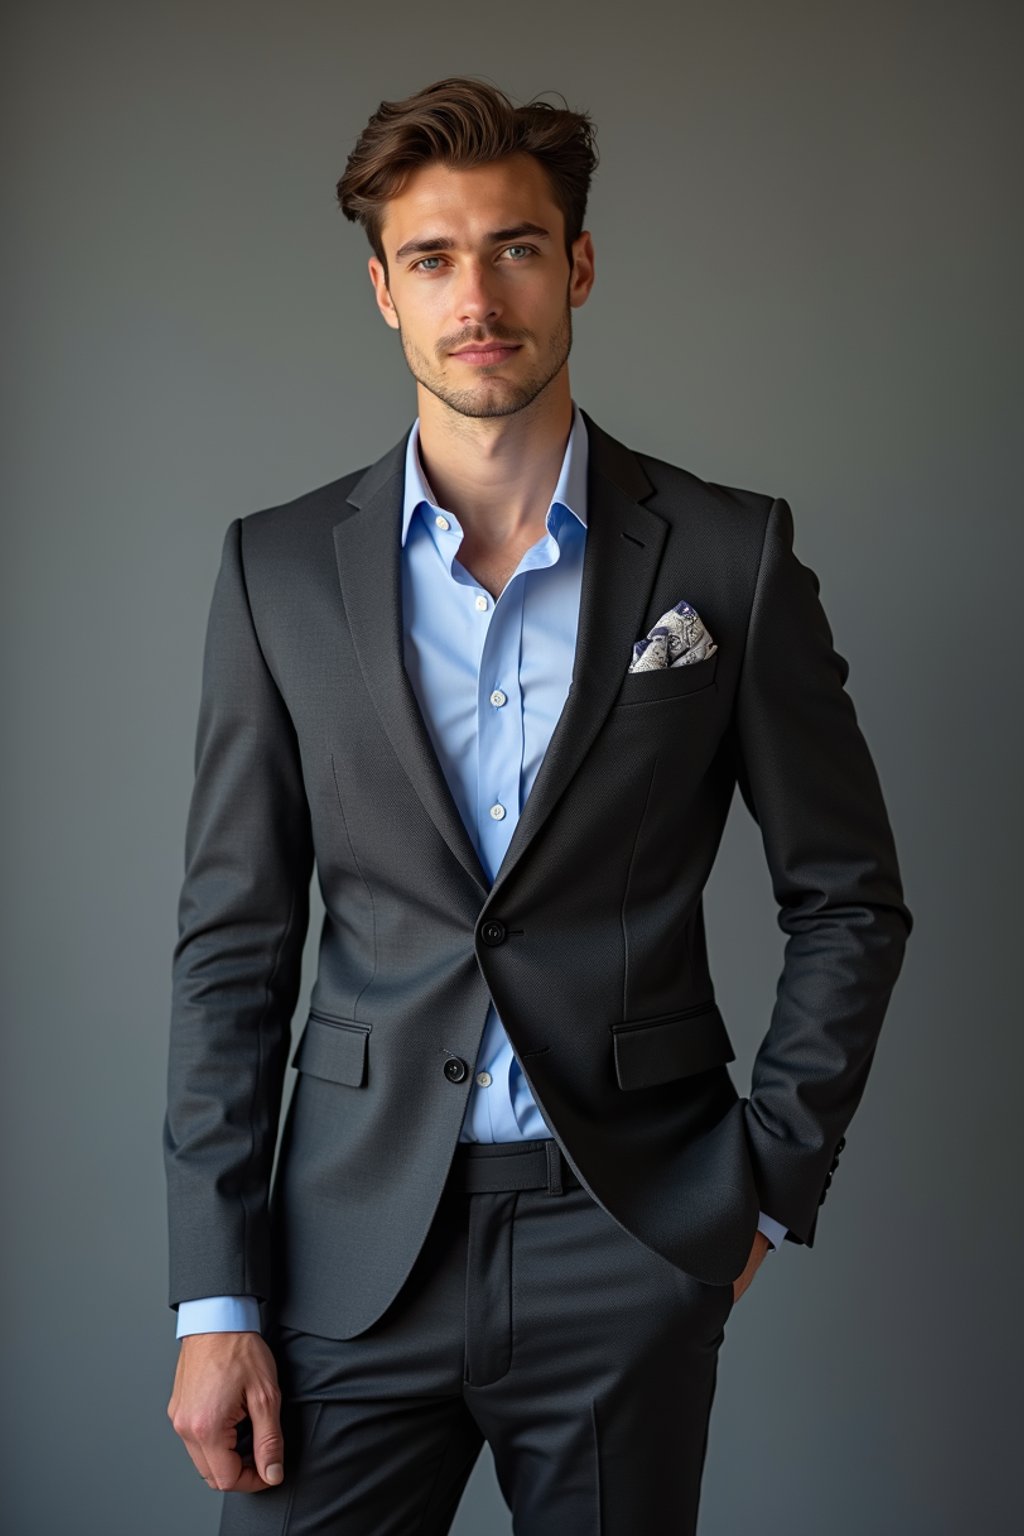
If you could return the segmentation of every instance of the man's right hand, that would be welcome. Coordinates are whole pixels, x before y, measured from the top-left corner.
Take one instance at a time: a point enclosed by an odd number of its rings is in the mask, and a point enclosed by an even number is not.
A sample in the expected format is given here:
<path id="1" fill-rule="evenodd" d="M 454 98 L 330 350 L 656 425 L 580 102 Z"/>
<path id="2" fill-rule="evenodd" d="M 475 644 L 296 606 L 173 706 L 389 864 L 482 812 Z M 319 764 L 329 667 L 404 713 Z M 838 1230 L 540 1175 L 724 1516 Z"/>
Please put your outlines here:
<path id="1" fill-rule="evenodd" d="M 254 1492 L 280 1484 L 283 1479 L 283 1440 L 280 1422 L 280 1395 L 275 1358 L 261 1335 L 254 1332 L 215 1332 L 188 1335 L 181 1340 L 174 1385 L 167 1411 L 176 1432 L 184 1442 L 193 1462 L 210 1487 L 224 1491 Z M 238 1425 L 247 1415 L 251 1421 L 254 1465 L 245 1465 L 236 1449 Z"/>

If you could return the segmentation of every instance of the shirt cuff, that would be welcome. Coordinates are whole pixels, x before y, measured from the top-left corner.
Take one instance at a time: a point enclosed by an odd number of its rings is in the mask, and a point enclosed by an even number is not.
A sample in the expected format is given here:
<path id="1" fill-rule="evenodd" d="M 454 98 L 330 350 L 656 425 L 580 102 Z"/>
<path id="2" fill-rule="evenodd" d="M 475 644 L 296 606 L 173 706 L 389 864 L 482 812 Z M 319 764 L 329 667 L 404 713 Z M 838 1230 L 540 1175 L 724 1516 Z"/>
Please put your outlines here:
<path id="1" fill-rule="evenodd" d="M 758 1229 L 767 1237 L 773 1248 L 780 1247 L 789 1229 L 761 1211 L 759 1216 Z"/>
<path id="2" fill-rule="evenodd" d="M 261 1331 L 259 1304 L 254 1296 L 217 1296 L 179 1302 L 177 1313 L 177 1338 L 197 1333 L 225 1331 Z"/>

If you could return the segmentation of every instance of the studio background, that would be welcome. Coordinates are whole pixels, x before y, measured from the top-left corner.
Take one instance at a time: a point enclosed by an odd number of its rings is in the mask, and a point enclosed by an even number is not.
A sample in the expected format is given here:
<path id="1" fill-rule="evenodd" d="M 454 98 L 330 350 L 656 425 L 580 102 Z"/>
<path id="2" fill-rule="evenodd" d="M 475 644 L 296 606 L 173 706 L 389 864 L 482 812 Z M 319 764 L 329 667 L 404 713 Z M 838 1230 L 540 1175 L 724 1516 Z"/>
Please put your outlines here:
<path id="1" fill-rule="evenodd" d="M 1021 1169 L 1021 287 L 1019 8 L 1007 3 L 773 3 L 438 6 L 23 0 L 5 8 L 3 320 L 3 1106 L 3 1530 L 17 1536 L 214 1536 L 221 1500 L 201 1483 L 164 1415 L 177 1351 L 167 1304 L 161 1127 L 170 981 L 206 617 L 226 524 L 372 462 L 411 424 L 416 395 L 397 340 L 373 306 L 366 237 L 336 209 L 333 187 L 370 112 L 449 73 L 484 75 L 519 101 L 557 91 L 596 118 L 600 159 L 587 219 L 596 247 L 596 288 L 574 317 L 573 396 L 615 437 L 703 476 L 790 500 L 799 556 L 814 569 L 892 820 L 915 932 L 814 1246 L 770 1254 L 732 1315 L 721 1355 L 701 1504 L 703 1535 L 1009 1536 L 1019 1520 Z M 742 1092 L 771 1014 L 783 945 L 758 833 L 738 796 L 705 904 L 715 989 L 739 1055 L 731 1070 Z M 453 1527 L 455 1536 L 506 1536 L 511 1528 L 485 1447 Z M 322 913 L 315 885 L 300 1020 Z"/>

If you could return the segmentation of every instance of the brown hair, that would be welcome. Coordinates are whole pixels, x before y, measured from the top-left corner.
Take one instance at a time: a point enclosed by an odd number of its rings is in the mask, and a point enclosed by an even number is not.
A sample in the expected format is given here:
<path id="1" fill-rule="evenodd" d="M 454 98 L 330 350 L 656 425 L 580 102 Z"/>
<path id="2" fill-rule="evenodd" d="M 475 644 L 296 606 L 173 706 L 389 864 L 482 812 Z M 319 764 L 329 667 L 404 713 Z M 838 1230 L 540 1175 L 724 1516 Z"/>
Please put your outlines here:
<path id="1" fill-rule="evenodd" d="M 386 202 L 400 193 L 412 172 L 433 160 L 454 167 L 481 165 L 515 153 L 531 153 L 547 172 L 554 200 L 564 216 L 566 254 L 572 264 L 572 244 L 582 231 L 591 177 L 598 162 L 593 123 L 586 113 L 557 108 L 538 99 L 517 108 L 499 88 L 465 76 L 447 77 L 400 101 L 382 101 L 360 135 L 337 185 L 338 204 L 348 220 L 360 222 L 387 278 L 387 260 L 380 237 Z"/>

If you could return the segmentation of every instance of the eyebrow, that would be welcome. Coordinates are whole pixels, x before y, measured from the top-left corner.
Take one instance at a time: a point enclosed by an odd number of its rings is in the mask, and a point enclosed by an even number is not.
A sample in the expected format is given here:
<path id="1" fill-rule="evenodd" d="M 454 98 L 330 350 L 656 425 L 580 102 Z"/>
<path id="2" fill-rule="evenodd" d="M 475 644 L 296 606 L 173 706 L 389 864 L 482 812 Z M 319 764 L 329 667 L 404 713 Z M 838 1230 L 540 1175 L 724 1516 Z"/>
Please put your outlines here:
<path id="1" fill-rule="evenodd" d="M 395 254 L 395 260 L 400 261 L 410 254 L 428 254 L 438 251 L 454 249 L 456 242 L 449 237 L 437 236 L 407 242 L 400 247 Z M 517 239 L 526 236 L 543 239 L 551 239 L 549 231 L 533 223 L 524 222 L 511 227 L 491 232 L 486 238 L 489 242 L 495 243 Z"/>

